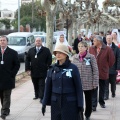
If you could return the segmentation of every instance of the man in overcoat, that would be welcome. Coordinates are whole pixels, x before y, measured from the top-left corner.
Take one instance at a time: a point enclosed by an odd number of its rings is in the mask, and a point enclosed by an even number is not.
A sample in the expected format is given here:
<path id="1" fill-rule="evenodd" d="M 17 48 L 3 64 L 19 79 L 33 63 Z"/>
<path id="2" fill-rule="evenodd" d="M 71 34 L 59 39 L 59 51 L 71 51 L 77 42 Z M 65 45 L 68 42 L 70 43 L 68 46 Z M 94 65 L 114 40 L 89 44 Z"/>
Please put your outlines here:
<path id="1" fill-rule="evenodd" d="M 114 53 L 115 57 L 115 62 L 113 66 L 109 69 L 109 78 L 106 82 L 105 94 L 104 98 L 105 100 L 109 99 L 109 82 L 111 85 L 111 89 L 112 97 L 114 98 L 116 94 L 115 95 L 116 87 L 116 77 L 118 73 L 117 70 L 120 70 L 120 51 L 118 47 L 118 46 L 115 45 L 113 41 L 112 43 L 112 36 L 111 35 L 107 35 L 106 38 L 107 42 L 107 46 L 111 47 Z"/>
<path id="2" fill-rule="evenodd" d="M 93 41 L 94 45 L 89 48 L 89 52 L 94 55 L 95 55 L 97 62 L 99 73 L 99 103 L 102 108 L 103 108 L 107 107 L 105 105 L 104 97 L 105 91 L 105 83 L 106 81 L 109 77 L 109 68 L 112 67 L 115 61 L 115 57 L 113 52 L 111 48 L 105 45 L 101 36 L 97 35 L 93 37 L 95 38 L 94 39 Z M 92 102 L 93 110 L 94 111 L 96 111 L 97 103 L 97 94 L 98 88 L 97 88 L 93 90 Z"/>
<path id="3" fill-rule="evenodd" d="M 7 46 L 8 42 L 8 40 L 6 36 L 1 36 L 0 41 L 0 47 L 1 45 L 0 50 L 0 95 L 2 107 L 1 110 L 1 119 L 5 120 L 7 115 L 9 115 L 10 111 L 11 97 L 11 93 L 13 88 L 15 88 L 15 77 L 19 69 L 20 65 L 20 63 L 18 57 L 18 53 L 14 50 L 10 48 Z"/>
<path id="4" fill-rule="evenodd" d="M 78 43 L 82 41 L 82 38 L 80 33 L 77 38 L 74 40 L 74 44 L 73 48 L 77 54 L 79 53 L 78 48 Z"/>
<path id="5" fill-rule="evenodd" d="M 45 83 L 45 79 L 47 74 L 47 70 L 49 66 L 50 64 L 51 66 L 52 60 L 52 56 L 49 49 L 43 46 L 42 47 L 42 42 L 41 38 L 37 37 L 39 38 L 36 38 L 35 43 L 35 47 L 31 48 L 28 52 L 26 59 L 25 65 L 25 69 L 31 76 L 34 88 L 35 93 L 35 97 L 33 98 L 34 100 L 40 98 L 40 102 L 43 98 L 44 92 Z"/>

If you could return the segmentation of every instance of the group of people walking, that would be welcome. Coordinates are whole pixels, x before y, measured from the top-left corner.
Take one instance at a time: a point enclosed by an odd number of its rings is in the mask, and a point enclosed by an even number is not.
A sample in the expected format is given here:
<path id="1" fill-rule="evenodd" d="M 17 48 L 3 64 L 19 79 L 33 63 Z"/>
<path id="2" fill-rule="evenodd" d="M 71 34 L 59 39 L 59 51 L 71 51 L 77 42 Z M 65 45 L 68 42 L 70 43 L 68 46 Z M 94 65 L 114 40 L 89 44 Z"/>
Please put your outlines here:
<path id="1" fill-rule="evenodd" d="M 43 46 L 42 47 L 42 42 L 41 38 L 36 38 L 35 43 L 35 47 L 31 48 L 28 52 L 25 63 L 25 70 L 31 77 L 34 88 L 35 95 L 33 100 L 39 99 L 42 106 L 41 111 L 44 116 L 46 111 L 46 106 L 51 106 L 51 120 L 83 120 L 85 114 L 85 120 L 90 120 L 91 113 L 97 109 L 98 101 L 102 108 L 105 108 L 105 100 L 109 99 L 109 83 L 111 83 L 111 87 L 112 97 L 116 96 L 115 92 L 116 90 L 116 80 L 117 70 L 120 70 L 120 53 L 119 49 L 113 41 L 112 35 L 107 35 L 103 41 L 103 36 L 99 35 L 94 35 L 93 40 L 93 45 L 89 47 L 87 43 L 82 38 L 80 34 L 75 40 L 73 50 L 66 40 L 64 35 L 60 35 L 59 42 L 55 47 L 53 53 L 56 58 L 56 62 L 52 65 L 52 55 L 49 49 Z M 2 105 L 1 114 L 1 119 L 5 120 L 7 115 L 9 115 L 10 111 L 10 98 L 12 89 L 15 87 L 15 76 L 19 69 L 20 65 L 17 52 L 9 48 L 7 45 L 8 40 L 6 36 L 2 36 L 0 39 L 1 52 L 0 53 L 0 72 L 3 74 L 0 74 L 0 96 Z M 70 51 L 75 50 L 76 54 L 71 57 Z M 85 97 L 83 97 L 83 92 L 84 94 Z M 83 103 L 85 99 L 85 104 Z M 11 53 L 13 56 L 12 58 Z"/>

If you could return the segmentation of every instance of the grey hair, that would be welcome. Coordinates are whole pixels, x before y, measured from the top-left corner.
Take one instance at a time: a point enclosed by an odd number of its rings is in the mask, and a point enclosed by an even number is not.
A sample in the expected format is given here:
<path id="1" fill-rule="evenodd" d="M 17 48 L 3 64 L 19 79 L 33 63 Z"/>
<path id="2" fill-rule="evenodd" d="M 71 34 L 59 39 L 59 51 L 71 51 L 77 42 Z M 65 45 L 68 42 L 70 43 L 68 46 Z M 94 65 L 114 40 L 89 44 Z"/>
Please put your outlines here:
<path id="1" fill-rule="evenodd" d="M 95 38 L 101 42 L 103 42 L 103 40 L 101 36 L 99 35 L 95 35 L 94 38 Z"/>

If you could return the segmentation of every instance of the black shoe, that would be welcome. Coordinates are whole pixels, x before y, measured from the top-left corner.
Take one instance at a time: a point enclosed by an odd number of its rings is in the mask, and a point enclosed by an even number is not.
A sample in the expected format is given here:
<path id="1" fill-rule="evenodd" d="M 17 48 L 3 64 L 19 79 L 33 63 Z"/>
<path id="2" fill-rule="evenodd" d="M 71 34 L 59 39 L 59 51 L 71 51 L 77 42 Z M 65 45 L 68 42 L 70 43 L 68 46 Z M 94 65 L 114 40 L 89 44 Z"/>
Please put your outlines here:
<path id="1" fill-rule="evenodd" d="M 104 97 L 104 100 L 108 100 L 109 98 L 108 97 Z"/>
<path id="2" fill-rule="evenodd" d="M 2 120 L 5 120 L 6 119 L 6 115 L 1 115 Z"/>
<path id="3" fill-rule="evenodd" d="M 10 112 L 5 115 L 7 116 L 11 113 Z"/>
<path id="4" fill-rule="evenodd" d="M 116 95 L 112 95 L 113 99 L 115 96 Z"/>
<path id="5" fill-rule="evenodd" d="M 90 120 L 90 117 L 86 117 L 86 119 L 84 120 Z"/>
<path id="6" fill-rule="evenodd" d="M 106 108 L 105 104 L 100 104 L 101 108 Z"/>
<path id="7" fill-rule="evenodd" d="M 92 107 L 92 111 L 96 111 L 96 107 Z"/>
<path id="8" fill-rule="evenodd" d="M 33 100 L 39 99 L 38 98 L 38 97 L 34 97 Z"/>

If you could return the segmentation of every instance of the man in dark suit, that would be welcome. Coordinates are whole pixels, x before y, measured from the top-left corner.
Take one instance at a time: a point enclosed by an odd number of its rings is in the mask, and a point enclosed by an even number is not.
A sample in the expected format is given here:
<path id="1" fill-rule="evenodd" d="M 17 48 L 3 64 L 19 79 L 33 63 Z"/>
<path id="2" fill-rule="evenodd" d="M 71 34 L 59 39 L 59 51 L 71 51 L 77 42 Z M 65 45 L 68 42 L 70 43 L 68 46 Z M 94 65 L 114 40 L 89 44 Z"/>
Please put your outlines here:
<path id="1" fill-rule="evenodd" d="M 1 119 L 5 120 L 7 115 L 9 115 L 10 111 L 11 95 L 12 89 L 15 88 L 15 77 L 19 69 L 20 65 L 20 63 L 18 57 L 18 53 L 12 49 L 7 46 L 8 42 L 8 40 L 6 36 L 1 36 L 0 41 L 0 47 L 1 45 L 0 50 L 0 95 L 2 107 L 1 110 Z"/>
<path id="2" fill-rule="evenodd" d="M 34 88 L 35 94 L 35 98 L 33 98 L 34 100 L 40 98 L 40 102 L 43 98 L 44 92 L 45 83 L 45 79 L 47 74 L 47 70 L 49 66 L 50 64 L 51 66 L 52 60 L 52 56 L 49 49 L 45 47 L 42 46 L 42 40 L 40 38 L 36 38 L 35 43 L 36 46 L 30 49 L 28 52 L 26 59 L 25 66 L 25 70 L 29 73 L 27 74 L 31 75 L 32 80 Z"/>
<path id="3" fill-rule="evenodd" d="M 74 47 L 73 48 L 77 54 L 79 53 L 78 48 L 78 43 L 82 41 L 81 34 L 77 35 L 79 36 L 74 40 Z"/>
<path id="4" fill-rule="evenodd" d="M 110 35 L 108 35 L 106 36 L 107 46 L 111 47 L 114 53 L 115 57 L 115 62 L 113 66 L 109 69 L 109 78 L 110 79 L 106 80 L 105 95 L 104 98 L 105 100 L 109 99 L 109 82 L 111 85 L 111 89 L 112 97 L 114 98 L 116 94 L 115 95 L 116 87 L 116 82 L 117 70 L 120 70 L 120 51 L 118 47 L 118 46 L 115 45 L 112 41 L 112 36 Z"/>
<path id="5" fill-rule="evenodd" d="M 105 37 L 103 32 L 102 31 L 98 34 L 102 37 L 104 43 L 107 44 L 106 39 L 106 37 Z"/>

